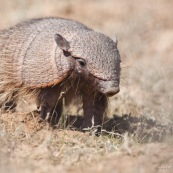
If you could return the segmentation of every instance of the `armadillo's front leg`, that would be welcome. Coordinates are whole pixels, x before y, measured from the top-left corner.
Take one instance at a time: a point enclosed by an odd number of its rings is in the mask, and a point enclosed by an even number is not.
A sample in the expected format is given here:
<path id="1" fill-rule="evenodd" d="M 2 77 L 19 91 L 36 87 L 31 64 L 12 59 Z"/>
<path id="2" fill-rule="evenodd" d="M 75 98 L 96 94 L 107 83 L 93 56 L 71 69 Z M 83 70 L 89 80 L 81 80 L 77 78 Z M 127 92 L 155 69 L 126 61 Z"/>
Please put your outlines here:
<path id="1" fill-rule="evenodd" d="M 37 99 L 37 103 L 40 107 L 41 108 L 40 117 L 44 120 L 48 115 L 48 119 L 51 125 L 53 126 L 57 124 L 59 120 L 62 113 L 62 99 L 60 95 L 60 88 L 57 86 L 53 86 L 55 87 L 49 88 L 41 89 L 39 95 Z"/>
<path id="2" fill-rule="evenodd" d="M 97 131 L 99 132 L 101 131 L 101 127 L 103 120 L 103 118 L 106 112 L 107 104 L 107 100 L 106 96 L 100 93 L 94 93 L 90 94 L 86 93 L 84 94 L 83 95 L 83 102 L 84 120 L 82 125 L 82 129 L 84 130 L 91 127 L 96 126 L 97 126 Z"/>
<path id="3" fill-rule="evenodd" d="M 53 106 L 55 107 L 51 107 L 48 105 L 43 105 L 41 106 L 41 110 L 40 115 L 41 119 L 43 119 L 44 120 L 47 116 L 48 118 L 48 120 L 52 127 L 53 127 L 58 124 L 60 118 L 62 113 L 62 102 L 60 99 L 57 104 L 58 105 Z"/>
<path id="4" fill-rule="evenodd" d="M 59 99 L 57 104 L 56 105 L 51 111 L 49 117 L 49 121 L 52 127 L 53 127 L 58 124 L 60 118 L 62 114 L 63 108 L 63 103 L 62 99 Z"/>

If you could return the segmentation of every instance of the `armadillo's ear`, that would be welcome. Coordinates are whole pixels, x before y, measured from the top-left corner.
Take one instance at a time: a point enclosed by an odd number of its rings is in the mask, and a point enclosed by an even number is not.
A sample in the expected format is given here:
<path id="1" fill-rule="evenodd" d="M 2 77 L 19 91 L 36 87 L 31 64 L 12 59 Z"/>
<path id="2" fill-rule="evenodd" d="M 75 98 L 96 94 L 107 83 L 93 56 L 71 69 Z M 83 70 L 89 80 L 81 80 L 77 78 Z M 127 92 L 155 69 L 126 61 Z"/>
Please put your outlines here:
<path id="1" fill-rule="evenodd" d="M 54 38 L 56 43 L 60 49 L 65 50 L 63 51 L 68 51 L 70 48 L 69 42 L 63 37 L 60 35 L 59 34 L 55 34 Z"/>
<path id="2" fill-rule="evenodd" d="M 118 41 L 118 39 L 116 35 L 114 35 L 113 40 L 115 43 L 117 47 Z"/>

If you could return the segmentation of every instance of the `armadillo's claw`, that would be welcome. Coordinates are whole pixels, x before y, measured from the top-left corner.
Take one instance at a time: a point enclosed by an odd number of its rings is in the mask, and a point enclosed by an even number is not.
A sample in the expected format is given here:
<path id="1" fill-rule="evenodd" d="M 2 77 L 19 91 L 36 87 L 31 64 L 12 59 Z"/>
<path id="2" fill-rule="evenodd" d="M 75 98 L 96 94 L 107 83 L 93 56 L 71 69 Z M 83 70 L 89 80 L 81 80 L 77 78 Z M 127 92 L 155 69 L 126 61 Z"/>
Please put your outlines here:
<path id="1" fill-rule="evenodd" d="M 40 118 L 44 120 L 47 119 L 48 115 L 49 117 L 49 112 L 47 107 L 45 106 L 43 106 L 41 107 Z"/>

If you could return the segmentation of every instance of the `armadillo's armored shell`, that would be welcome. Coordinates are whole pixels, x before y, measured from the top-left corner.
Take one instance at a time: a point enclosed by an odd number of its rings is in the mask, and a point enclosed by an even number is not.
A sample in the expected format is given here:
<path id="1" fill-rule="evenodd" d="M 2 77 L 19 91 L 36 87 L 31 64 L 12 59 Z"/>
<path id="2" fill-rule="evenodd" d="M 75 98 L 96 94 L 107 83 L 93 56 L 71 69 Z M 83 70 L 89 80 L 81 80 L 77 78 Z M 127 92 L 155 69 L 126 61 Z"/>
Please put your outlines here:
<path id="1" fill-rule="evenodd" d="M 62 55 L 62 50 L 58 48 L 54 39 L 54 35 L 57 33 L 61 34 L 64 36 L 72 35 L 72 33 L 79 29 L 84 28 L 88 29 L 86 26 L 74 21 L 70 20 L 59 19 L 53 18 L 48 18 L 46 19 L 38 19 L 32 20 L 22 23 L 0 33 L 0 44 L 1 48 L 0 57 L 0 71 L 1 81 L 8 83 L 12 83 L 19 86 L 22 85 L 26 87 L 36 88 L 49 86 L 54 85 L 58 83 L 64 79 L 69 73 L 72 66 L 68 60 Z"/>
<path id="2" fill-rule="evenodd" d="M 52 85 L 61 82 L 67 75 L 70 70 L 70 65 L 66 58 L 63 56 L 62 52 L 57 46 L 54 40 L 54 36 L 53 34 L 49 34 L 49 35 L 44 32 L 41 32 L 36 34 L 38 35 L 33 38 L 29 44 L 30 44 L 29 49 L 23 50 L 24 55 L 23 53 L 22 57 L 24 57 L 23 61 L 21 65 L 22 69 L 21 70 L 21 74 L 22 80 L 25 86 L 38 87 L 43 87 Z"/>

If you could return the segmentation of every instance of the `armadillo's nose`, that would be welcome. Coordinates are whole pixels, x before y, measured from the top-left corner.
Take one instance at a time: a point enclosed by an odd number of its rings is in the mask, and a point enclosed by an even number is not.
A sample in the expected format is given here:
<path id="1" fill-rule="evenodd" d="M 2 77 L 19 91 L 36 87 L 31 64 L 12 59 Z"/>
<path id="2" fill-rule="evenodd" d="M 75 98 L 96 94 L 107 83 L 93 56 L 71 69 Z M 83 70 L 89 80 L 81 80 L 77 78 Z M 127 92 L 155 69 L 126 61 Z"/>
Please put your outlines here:
<path id="1" fill-rule="evenodd" d="M 111 87 L 106 89 L 105 88 L 104 94 L 108 96 L 109 97 L 110 97 L 116 94 L 120 91 L 119 87 Z"/>

